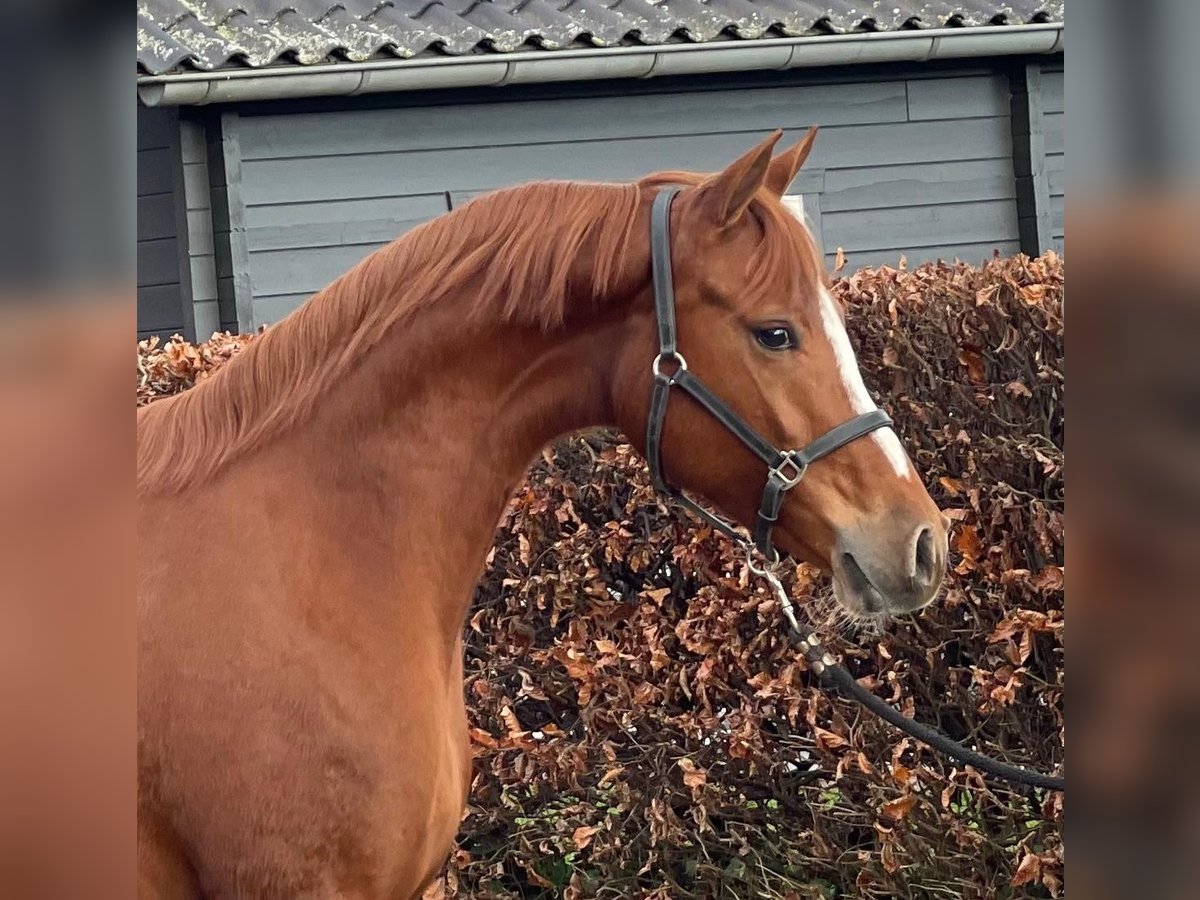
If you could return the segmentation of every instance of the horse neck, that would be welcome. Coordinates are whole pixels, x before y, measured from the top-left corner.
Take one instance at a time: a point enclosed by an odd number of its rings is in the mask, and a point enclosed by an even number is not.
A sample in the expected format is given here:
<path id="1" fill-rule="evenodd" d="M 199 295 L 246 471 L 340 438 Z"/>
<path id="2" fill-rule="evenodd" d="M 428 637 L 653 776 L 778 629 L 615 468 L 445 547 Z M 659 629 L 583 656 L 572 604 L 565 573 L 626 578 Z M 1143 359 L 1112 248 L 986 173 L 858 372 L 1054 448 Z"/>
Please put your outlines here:
<path id="1" fill-rule="evenodd" d="M 331 393 L 304 429 L 280 448 L 293 458 L 282 467 L 304 482 L 303 494 L 313 499 L 313 523 L 352 521 L 354 534 L 329 535 L 340 542 L 361 540 L 364 559 L 374 553 L 372 564 L 392 573 L 408 604 L 415 592 L 437 606 L 436 615 L 451 649 L 455 643 L 503 508 L 540 448 L 566 432 L 612 422 L 612 349 L 620 340 L 621 321 L 611 310 L 605 318 L 562 327 L 550 333 L 527 327 L 465 327 L 465 295 L 424 311 L 404 327 L 393 329 Z M 331 503 L 342 514 L 322 517 Z"/>

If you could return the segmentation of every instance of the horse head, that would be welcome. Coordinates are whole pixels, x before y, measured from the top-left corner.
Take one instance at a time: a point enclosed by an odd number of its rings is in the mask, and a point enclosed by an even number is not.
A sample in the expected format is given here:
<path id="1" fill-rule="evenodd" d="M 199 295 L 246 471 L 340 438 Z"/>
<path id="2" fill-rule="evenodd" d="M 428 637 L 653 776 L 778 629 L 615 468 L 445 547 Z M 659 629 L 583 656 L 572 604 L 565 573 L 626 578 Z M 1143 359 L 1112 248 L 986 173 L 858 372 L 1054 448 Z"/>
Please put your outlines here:
<path id="1" fill-rule="evenodd" d="M 652 299 L 639 300 L 630 318 L 631 336 L 618 349 L 614 403 L 621 427 L 647 452 L 643 433 L 654 412 L 646 385 L 651 376 L 668 383 L 682 363 L 733 415 L 774 448 L 804 448 L 851 420 L 868 420 L 873 425 L 802 468 L 792 466 L 789 474 L 803 476 L 783 494 L 769 539 L 789 554 L 833 572 L 836 599 L 853 614 L 869 616 L 910 612 L 928 604 L 939 590 L 947 560 L 947 526 L 889 423 L 879 413 L 863 381 L 838 304 L 830 292 L 822 255 L 806 225 L 781 200 L 812 148 L 815 129 L 791 149 L 773 157 L 779 132 L 713 176 L 666 173 L 645 180 L 649 188 L 678 188 L 668 211 L 670 276 L 673 283 L 677 353 L 662 354 L 661 318 Z M 656 448 L 664 478 L 674 486 L 699 494 L 748 527 L 759 519 L 770 463 L 693 395 L 672 400 Z"/>

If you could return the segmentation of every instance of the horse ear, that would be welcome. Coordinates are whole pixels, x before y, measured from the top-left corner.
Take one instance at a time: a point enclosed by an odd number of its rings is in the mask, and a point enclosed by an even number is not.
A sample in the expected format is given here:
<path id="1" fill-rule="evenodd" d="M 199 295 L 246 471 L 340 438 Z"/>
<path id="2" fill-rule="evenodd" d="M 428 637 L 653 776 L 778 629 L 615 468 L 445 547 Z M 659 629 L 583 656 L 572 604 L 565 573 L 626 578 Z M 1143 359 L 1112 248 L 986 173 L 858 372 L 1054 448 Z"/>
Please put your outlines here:
<path id="1" fill-rule="evenodd" d="M 771 136 L 718 173 L 705 180 L 697 189 L 701 204 L 717 227 L 724 227 L 738 220 L 745 211 L 755 194 L 764 183 L 771 161 L 771 155 L 774 147 L 782 135 L 782 130 L 776 130 Z"/>
<path id="2" fill-rule="evenodd" d="M 771 191 L 780 197 L 784 195 L 809 155 L 819 129 L 818 126 L 812 126 L 798 143 L 771 160 L 765 182 Z"/>

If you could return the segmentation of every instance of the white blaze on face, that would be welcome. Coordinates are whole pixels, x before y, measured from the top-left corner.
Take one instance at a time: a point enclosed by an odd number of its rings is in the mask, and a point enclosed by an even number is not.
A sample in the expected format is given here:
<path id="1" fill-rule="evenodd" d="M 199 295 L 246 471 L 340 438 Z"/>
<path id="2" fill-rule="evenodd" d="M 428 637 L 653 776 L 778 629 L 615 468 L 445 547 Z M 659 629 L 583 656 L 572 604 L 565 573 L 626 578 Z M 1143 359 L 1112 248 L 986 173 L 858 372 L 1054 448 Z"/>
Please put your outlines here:
<path id="1" fill-rule="evenodd" d="M 854 414 L 866 413 L 878 408 L 871 398 L 863 380 L 846 330 L 835 301 L 823 284 L 820 291 L 820 312 L 823 329 L 832 347 L 840 379 L 847 393 Z M 891 427 L 877 429 L 870 433 L 870 437 L 881 449 L 898 476 L 902 478 L 915 477 L 915 472 L 897 436 Z M 783 204 L 801 223 L 808 230 L 801 197 L 793 195 L 781 198 Z"/>
<path id="2" fill-rule="evenodd" d="M 822 326 L 833 350 L 840 379 L 847 392 L 851 407 L 855 414 L 867 413 L 877 408 L 864 383 L 847 333 L 834 299 L 823 285 L 820 291 L 820 311 Z M 897 436 L 891 426 L 871 431 L 870 436 L 880 447 L 898 476 L 905 478 L 912 477 L 913 471 L 911 464 Z"/>

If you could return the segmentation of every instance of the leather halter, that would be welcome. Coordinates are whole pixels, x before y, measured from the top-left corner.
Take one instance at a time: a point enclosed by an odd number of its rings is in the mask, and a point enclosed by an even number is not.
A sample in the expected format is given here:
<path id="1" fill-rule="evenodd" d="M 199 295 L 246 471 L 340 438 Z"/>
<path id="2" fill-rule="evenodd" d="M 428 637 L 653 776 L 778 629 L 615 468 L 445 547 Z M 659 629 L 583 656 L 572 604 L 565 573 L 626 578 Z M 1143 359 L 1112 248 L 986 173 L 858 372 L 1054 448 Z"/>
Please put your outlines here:
<path id="1" fill-rule="evenodd" d="M 753 544 L 771 564 L 780 559 L 770 537 L 787 492 L 799 485 L 812 463 L 874 430 L 893 424 L 888 414 L 878 409 L 855 416 L 797 450 L 780 450 L 760 435 L 689 370 L 686 360 L 678 350 L 670 246 L 670 207 L 679 187 L 666 187 L 655 197 L 651 214 L 651 250 L 653 286 L 659 338 L 659 352 L 653 362 L 654 382 L 647 427 L 646 450 L 655 487 L 739 544 L 750 544 L 731 524 L 715 516 L 668 483 L 662 472 L 661 444 L 671 387 L 679 386 L 731 432 L 767 466 L 767 474 L 753 535 Z"/>

